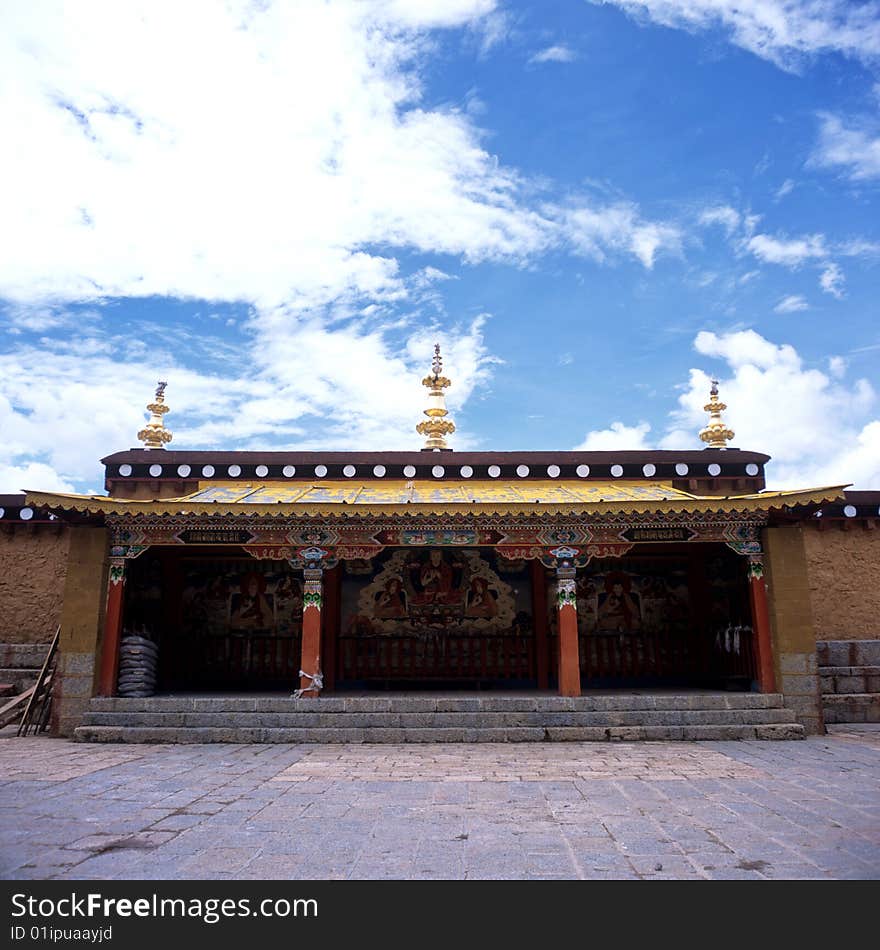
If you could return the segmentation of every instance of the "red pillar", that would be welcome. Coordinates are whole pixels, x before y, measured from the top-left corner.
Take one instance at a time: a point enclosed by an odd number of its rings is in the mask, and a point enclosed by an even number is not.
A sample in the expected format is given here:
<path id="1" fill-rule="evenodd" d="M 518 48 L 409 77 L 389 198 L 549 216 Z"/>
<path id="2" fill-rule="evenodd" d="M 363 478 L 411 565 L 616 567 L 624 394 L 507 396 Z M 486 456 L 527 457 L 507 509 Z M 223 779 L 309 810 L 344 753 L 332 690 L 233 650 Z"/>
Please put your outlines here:
<path id="1" fill-rule="evenodd" d="M 773 659 L 770 621 L 765 580 L 764 582 L 762 560 L 760 556 L 750 558 L 749 575 L 750 601 L 756 653 L 756 662 L 759 688 L 762 693 L 775 692 L 776 686 Z"/>
<path id="2" fill-rule="evenodd" d="M 537 685 L 539 689 L 547 689 L 549 685 L 549 648 L 547 622 L 547 588 L 545 567 L 538 558 L 531 562 L 532 605 L 536 658 L 536 673 Z"/>
<path id="3" fill-rule="evenodd" d="M 565 696 L 579 696 L 581 692 L 575 580 L 575 569 L 570 567 L 561 567 L 557 569 L 558 647 L 558 678 L 559 694 Z"/>
<path id="4" fill-rule="evenodd" d="M 313 676 L 321 670 L 321 637 L 323 600 L 322 583 L 322 569 L 318 567 L 309 567 L 304 569 L 303 615 L 300 670 Z M 300 689 L 309 691 L 301 693 L 303 698 L 317 698 L 320 694 L 319 690 L 309 689 L 313 685 L 312 680 L 305 676 L 300 676 Z"/>
<path id="5" fill-rule="evenodd" d="M 113 696 L 116 691 L 119 657 L 119 650 L 123 620 L 125 573 L 125 559 L 111 557 L 106 605 L 98 689 L 99 696 Z"/>

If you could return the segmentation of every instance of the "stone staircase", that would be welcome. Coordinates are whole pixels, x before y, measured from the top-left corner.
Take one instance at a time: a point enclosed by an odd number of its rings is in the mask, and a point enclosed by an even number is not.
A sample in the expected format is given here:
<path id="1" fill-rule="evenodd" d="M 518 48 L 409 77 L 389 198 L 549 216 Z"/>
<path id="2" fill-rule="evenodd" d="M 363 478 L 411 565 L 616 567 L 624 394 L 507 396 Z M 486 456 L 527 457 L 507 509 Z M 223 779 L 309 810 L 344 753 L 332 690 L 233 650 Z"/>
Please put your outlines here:
<path id="1" fill-rule="evenodd" d="M 817 641 L 817 650 L 824 717 L 827 724 L 880 722 L 880 640 Z"/>
<path id="2" fill-rule="evenodd" d="M 571 698 L 549 695 L 494 695 L 325 696 L 319 699 L 294 700 L 284 697 L 165 696 L 148 699 L 93 698 L 83 723 L 75 731 L 76 740 L 98 742 L 199 743 L 403 743 L 680 740 L 799 739 L 805 734 L 778 694 L 731 693 L 645 694 L 597 694 Z"/>

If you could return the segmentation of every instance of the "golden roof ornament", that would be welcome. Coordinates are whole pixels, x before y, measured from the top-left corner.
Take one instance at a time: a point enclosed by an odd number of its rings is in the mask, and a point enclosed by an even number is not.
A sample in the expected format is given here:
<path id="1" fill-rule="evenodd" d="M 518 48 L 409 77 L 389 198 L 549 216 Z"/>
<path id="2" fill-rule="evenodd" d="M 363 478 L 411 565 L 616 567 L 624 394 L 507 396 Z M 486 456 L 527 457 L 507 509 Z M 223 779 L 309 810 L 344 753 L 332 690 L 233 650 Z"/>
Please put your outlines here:
<path id="1" fill-rule="evenodd" d="M 718 448 L 723 449 L 727 448 L 727 442 L 733 438 L 735 434 L 722 420 L 721 413 L 728 407 L 718 397 L 718 381 L 713 379 L 710 391 L 710 400 L 703 408 L 709 415 L 709 421 L 706 427 L 701 430 L 699 434 L 700 439 L 707 444 L 706 448 Z"/>
<path id="2" fill-rule="evenodd" d="M 163 419 L 164 415 L 170 411 L 169 407 L 164 403 L 164 394 L 168 383 L 159 380 L 155 394 L 155 401 L 147 405 L 147 410 L 152 414 L 144 429 L 138 432 L 137 438 L 142 441 L 147 449 L 163 449 L 166 443 L 170 442 L 173 437 L 171 431 L 165 428 Z"/>
<path id="3" fill-rule="evenodd" d="M 453 422 L 445 418 L 448 414 L 446 406 L 444 390 L 451 385 L 451 381 L 442 375 L 442 360 L 439 343 L 435 345 L 432 366 L 432 374 L 422 379 L 422 385 L 429 389 L 428 408 L 423 411 L 428 418 L 416 426 L 417 432 L 425 436 L 427 440 L 422 450 L 444 450 L 448 448 L 445 437 L 456 430 Z"/>

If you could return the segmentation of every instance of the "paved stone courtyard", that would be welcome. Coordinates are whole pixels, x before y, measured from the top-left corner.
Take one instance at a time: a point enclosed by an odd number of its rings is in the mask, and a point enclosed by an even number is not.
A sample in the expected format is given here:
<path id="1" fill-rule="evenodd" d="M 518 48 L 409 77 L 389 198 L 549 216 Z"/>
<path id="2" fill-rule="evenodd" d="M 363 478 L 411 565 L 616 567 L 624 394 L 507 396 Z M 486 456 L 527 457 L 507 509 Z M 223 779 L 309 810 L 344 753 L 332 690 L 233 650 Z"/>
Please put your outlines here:
<path id="1" fill-rule="evenodd" d="M 880 730 L 839 726 L 832 735 L 798 742 L 757 742 L 316 746 L 271 745 L 98 746 L 45 738 L 0 738 L 0 874 L 7 879 L 155 879 L 450 878 L 455 879 L 880 878 Z"/>

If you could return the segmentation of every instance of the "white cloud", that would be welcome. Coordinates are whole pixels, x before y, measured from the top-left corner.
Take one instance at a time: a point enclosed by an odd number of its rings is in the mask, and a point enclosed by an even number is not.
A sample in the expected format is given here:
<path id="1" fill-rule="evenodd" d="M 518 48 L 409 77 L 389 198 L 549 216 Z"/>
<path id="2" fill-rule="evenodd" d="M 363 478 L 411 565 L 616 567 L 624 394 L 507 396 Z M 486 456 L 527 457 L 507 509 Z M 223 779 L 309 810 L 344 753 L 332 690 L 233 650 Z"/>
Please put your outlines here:
<path id="1" fill-rule="evenodd" d="M 700 224 L 706 226 L 716 224 L 722 225 L 729 237 L 739 227 L 741 219 L 739 212 L 727 205 L 724 205 L 707 208 L 701 213 L 699 219 Z"/>
<path id="2" fill-rule="evenodd" d="M 491 260 L 520 265 L 549 250 L 565 247 L 601 262 L 627 256 L 650 268 L 659 252 L 678 250 L 678 228 L 646 218 L 631 201 L 600 206 L 586 199 L 554 197 L 552 184 L 531 182 L 490 152 L 467 107 L 425 105 L 420 74 L 435 47 L 431 30 L 461 28 L 479 35 L 484 49 L 501 38 L 505 28 L 495 0 L 303 0 L 299 3 L 195 0 L 184 5 L 100 0 L 84 5 L 35 0 L 5 7 L 0 42 L 0 125 L 15 131 L 15 148 L 0 150 L 0 298 L 6 298 L 5 320 L 20 345 L 0 358 L 0 426 L 7 435 L 0 462 L 18 468 L 32 461 L 51 466 L 66 483 L 94 480 L 98 455 L 132 443 L 157 374 L 169 378 L 169 400 L 177 406 L 175 446 L 404 447 L 419 444 L 412 429 L 422 410 L 420 381 L 436 338 L 445 341 L 454 380 L 449 403 L 457 410 L 488 377 L 493 362 L 482 343 L 482 317 L 460 328 L 447 320 L 437 286 L 450 275 L 432 266 L 407 274 L 400 261 L 408 252 L 446 254 L 468 262 Z M 86 327 L 72 302 L 154 296 L 239 304 L 248 315 L 224 314 L 230 337 L 208 349 L 196 327 L 152 327 L 123 339 L 99 306 Z M 455 446 L 468 445 L 467 429 L 460 423 Z M 213 361 L 193 371 L 195 351 Z M 55 335 L 34 343 L 34 332 Z"/>
<path id="3" fill-rule="evenodd" d="M 840 267 L 835 262 L 830 262 L 825 266 L 820 275 L 820 285 L 823 291 L 839 299 L 844 296 L 844 291 L 845 277 Z"/>
<path id="4" fill-rule="evenodd" d="M 53 468 L 43 463 L 31 462 L 18 466 L 0 464 L 0 493 L 16 493 L 25 489 L 64 492 L 71 492 L 75 490 L 73 484 L 58 475 Z"/>
<path id="5" fill-rule="evenodd" d="M 828 251 L 823 234 L 809 235 L 797 238 L 775 237 L 765 234 L 756 234 L 747 240 L 746 247 L 752 254 L 761 260 L 794 268 L 811 259 L 822 259 L 828 256 Z"/>
<path id="6" fill-rule="evenodd" d="M 809 161 L 812 166 L 838 168 L 854 182 L 880 178 L 880 126 L 876 120 L 843 119 L 837 116 L 825 113 L 820 115 L 819 141 Z"/>
<path id="7" fill-rule="evenodd" d="M 561 44 L 548 47 L 537 52 L 529 58 L 529 62 L 534 63 L 545 63 L 549 62 L 562 63 L 572 62 L 576 57 L 575 52 L 565 45 Z"/>
<path id="8" fill-rule="evenodd" d="M 734 445 L 770 454 L 774 460 L 768 468 L 768 482 L 776 488 L 853 483 L 859 487 L 876 488 L 880 483 L 880 421 L 872 417 L 877 408 L 877 395 L 868 381 L 862 378 L 848 385 L 843 379 L 844 364 L 830 365 L 830 374 L 807 366 L 792 345 L 776 345 L 750 330 L 721 334 L 702 331 L 695 339 L 695 350 L 703 356 L 726 361 L 730 375 L 721 374 L 721 397 L 728 406 L 725 418 L 736 432 Z M 672 426 L 660 443 L 661 448 L 692 447 L 695 433 L 706 423 L 703 409 L 711 377 L 701 369 L 693 369 L 672 419 Z"/>
<path id="9" fill-rule="evenodd" d="M 836 52 L 860 60 L 870 61 L 880 55 L 880 6 L 875 2 L 854 3 L 849 0 L 592 0 L 592 2 L 614 4 L 638 19 L 646 19 L 665 26 L 680 28 L 693 32 L 721 28 L 729 33 L 731 42 L 784 68 L 793 69 L 803 55 Z"/>
<path id="10" fill-rule="evenodd" d="M 390 345 L 386 331 L 365 329 L 355 324 L 327 328 L 318 321 L 301 327 L 295 335 L 279 335 L 274 348 L 246 354 L 247 371 L 219 374 L 189 370 L 167 349 L 150 346 L 148 366 L 137 343 L 118 338 L 96 348 L 88 339 L 79 346 L 43 341 L 0 356 L 0 429 L 4 434 L 4 479 L 0 491 L 77 485 L 100 489 L 99 457 L 137 444 L 136 435 L 146 419 L 144 407 L 151 397 L 158 377 L 168 380 L 166 425 L 175 433 L 171 448 L 262 448 L 415 449 L 422 443 L 414 428 L 427 404 L 421 381 L 428 368 L 435 340 L 442 343 L 445 369 L 453 381 L 447 399 L 454 416 L 487 378 L 493 361 L 483 347 L 484 315 L 467 326 L 445 330 L 426 326 L 410 332 L 399 347 Z M 458 449 L 472 446 L 466 427 L 456 418 L 459 427 L 452 444 Z M 34 479 L 30 484 L 11 481 L 22 468 Z"/>
<path id="11" fill-rule="evenodd" d="M 828 359 L 829 371 L 833 377 L 840 379 L 845 376 L 848 364 L 846 359 L 840 356 L 830 356 Z"/>
<path id="12" fill-rule="evenodd" d="M 619 421 L 614 421 L 609 428 L 602 430 L 593 430 L 588 432 L 583 442 L 575 447 L 575 451 L 622 450 L 633 450 L 649 448 L 646 438 L 651 428 L 648 423 L 643 421 L 633 426 L 627 426 Z"/>
<path id="13" fill-rule="evenodd" d="M 786 179 L 777 190 L 774 196 L 775 200 L 780 200 L 794 190 L 796 183 L 791 179 Z"/>
<path id="14" fill-rule="evenodd" d="M 809 309 L 809 305 L 803 296 L 799 295 L 788 295 L 779 301 L 774 308 L 774 312 L 783 314 L 806 310 Z"/>
<path id="15" fill-rule="evenodd" d="M 629 253 L 637 257 L 646 268 L 653 267 L 656 255 L 661 252 L 677 255 L 681 253 L 681 230 L 673 224 L 648 221 L 641 218 L 637 206 L 622 202 L 599 209 L 584 207 L 570 209 L 563 214 L 563 229 L 575 250 L 598 261 L 606 261 L 610 253 Z"/>

